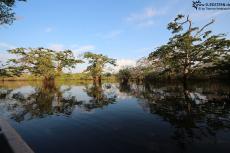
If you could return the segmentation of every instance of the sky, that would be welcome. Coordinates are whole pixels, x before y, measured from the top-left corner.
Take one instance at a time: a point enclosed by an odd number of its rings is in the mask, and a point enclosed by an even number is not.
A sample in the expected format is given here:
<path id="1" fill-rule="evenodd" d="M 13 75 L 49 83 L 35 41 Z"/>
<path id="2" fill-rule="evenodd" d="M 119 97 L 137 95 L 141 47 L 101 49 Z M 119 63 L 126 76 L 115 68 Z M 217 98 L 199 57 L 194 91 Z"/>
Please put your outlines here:
<path id="1" fill-rule="evenodd" d="M 0 27 L 0 55 L 2 62 L 10 57 L 6 50 L 18 47 L 43 47 L 58 50 L 71 49 L 77 57 L 86 51 L 91 51 L 97 53 L 101 53 L 113 58 L 117 58 L 118 68 L 127 65 L 134 65 L 136 60 L 142 57 L 148 56 L 148 54 L 161 45 L 167 42 L 171 34 L 167 29 L 167 24 L 174 19 L 177 14 L 181 14 L 190 15 L 194 25 L 201 26 L 213 19 L 217 21 L 209 28 L 216 33 L 226 33 L 228 38 L 230 34 L 230 10 L 213 11 L 207 10 L 204 11 L 196 10 L 192 6 L 192 0 L 104 0 L 27 0 L 27 2 L 17 2 L 13 8 L 16 14 L 17 20 L 10 26 L 5 25 Z M 81 71 L 85 68 L 84 64 L 76 67 L 75 71 Z M 216 2 L 211 0 L 200 0 L 203 2 Z M 228 2 L 228 0 L 223 0 L 220 2 Z"/>

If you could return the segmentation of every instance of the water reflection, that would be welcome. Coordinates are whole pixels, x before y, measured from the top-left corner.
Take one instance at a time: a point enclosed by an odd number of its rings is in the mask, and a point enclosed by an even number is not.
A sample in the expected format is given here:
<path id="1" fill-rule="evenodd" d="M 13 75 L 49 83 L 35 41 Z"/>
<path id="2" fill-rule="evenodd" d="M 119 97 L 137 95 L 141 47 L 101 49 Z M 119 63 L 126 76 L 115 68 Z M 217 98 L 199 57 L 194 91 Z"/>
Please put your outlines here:
<path id="1" fill-rule="evenodd" d="M 114 94 L 110 92 L 108 94 L 109 89 L 111 89 L 111 85 L 109 84 L 105 84 L 102 88 L 102 85 L 100 84 L 95 84 L 93 85 L 86 85 L 85 90 L 84 90 L 91 99 L 90 98 L 89 102 L 84 104 L 84 108 L 87 108 L 85 109 L 90 110 L 96 108 L 101 108 L 105 106 L 113 103 L 116 102 L 116 94 Z"/>
<path id="2" fill-rule="evenodd" d="M 124 152 L 131 152 L 131 148 L 135 148 L 147 152 L 152 152 L 151 148 L 157 149 L 160 146 L 159 152 L 167 152 L 174 148 L 173 152 L 185 152 L 188 150 L 192 152 L 197 152 L 191 146 L 209 148 L 203 144 L 215 143 L 215 145 L 220 144 L 224 144 L 224 148 L 229 146 L 230 130 L 230 86 L 226 83 L 215 83 L 203 82 L 201 83 L 194 83 L 186 85 L 180 84 L 164 84 L 160 83 L 154 84 L 112 84 L 108 83 L 104 84 L 69 84 L 55 83 L 46 85 L 37 83 L 27 84 L 20 83 L 11 87 L 10 83 L 0 84 L 0 115 L 18 122 L 39 118 L 45 118 L 52 115 L 59 116 L 67 116 L 68 123 L 74 130 L 70 133 L 74 135 L 77 130 L 89 132 L 81 137 L 88 137 L 87 142 L 92 139 L 95 140 L 95 133 L 101 136 L 101 141 L 105 143 L 113 141 L 113 146 L 124 146 Z M 93 112 L 100 109 L 99 114 L 90 113 L 90 116 L 84 117 L 80 116 L 76 117 L 71 115 L 83 112 Z M 79 122 L 73 123 L 69 116 L 73 118 L 78 118 Z M 28 141 L 34 135 L 27 132 L 23 135 L 29 135 Z M 54 123 L 62 121 L 49 119 Z M 99 146 L 104 143 L 99 142 L 94 145 Z M 41 125 L 42 128 L 48 126 L 47 124 Z M 58 130 L 62 130 L 62 126 L 58 126 Z M 80 134 L 85 132 L 76 133 L 79 138 Z M 155 133 L 159 135 L 154 139 Z M 54 133 L 53 137 L 59 137 Z M 156 144 L 150 147 L 149 144 Z M 155 119 L 160 117 L 160 121 Z M 40 119 L 39 123 L 44 123 Z M 81 124 L 85 128 L 80 128 Z M 66 126 L 63 131 L 67 128 L 71 128 Z M 75 134 L 74 141 L 77 139 Z M 108 107 L 114 105 L 117 107 Z M 21 128 L 27 128 L 26 126 Z M 105 149 L 104 146 L 100 146 Z M 36 145 L 36 143 L 31 144 Z"/>
<path id="3" fill-rule="evenodd" d="M 35 118 L 41 118 L 45 117 L 49 115 L 57 114 L 70 115 L 76 107 L 77 107 L 85 111 L 90 111 L 96 108 L 101 108 L 105 106 L 116 102 L 116 95 L 111 88 L 112 88 L 110 84 L 99 85 L 95 84 L 88 84 L 83 86 L 82 90 L 80 90 L 80 95 L 86 93 L 87 96 L 83 97 L 80 101 L 77 96 L 74 92 L 79 92 L 73 90 L 76 87 L 70 86 L 64 86 L 56 85 L 52 82 L 48 84 L 43 84 L 39 86 L 24 86 L 19 88 L 13 89 L 6 88 L 2 87 L 0 91 L 0 115 L 9 118 L 13 119 L 18 122 Z M 71 94 L 71 90 L 73 91 Z"/>
<path id="4" fill-rule="evenodd" d="M 216 83 L 206 86 L 194 85 L 190 84 L 189 86 L 175 84 L 173 85 L 168 84 L 166 85 L 159 84 L 135 85 L 129 86 L 126 88 L 123 86 L 121 86 L 121 91 L 125 91 L 130 94 L 136 97 L 140 100 L 140 104 L 144 110 L 150 112 L 150 113 L 159 115 L 164 121 L 169 122 L 173 126 L 174 130 L 171 138 L 174 139 L 181 148 L 185 148 L 185 147 L 193 142 L 197 142 L 205 139 L 211 142 L 213 139 L 217 141 L 216 134 L 217 131 L 223 131 L 227 129 L 229 132 L 230 124 L 230 93 L 229 86 L 225 85 L 215 84 Z M 123 89 L 130 89 L 126 90 Z"/>

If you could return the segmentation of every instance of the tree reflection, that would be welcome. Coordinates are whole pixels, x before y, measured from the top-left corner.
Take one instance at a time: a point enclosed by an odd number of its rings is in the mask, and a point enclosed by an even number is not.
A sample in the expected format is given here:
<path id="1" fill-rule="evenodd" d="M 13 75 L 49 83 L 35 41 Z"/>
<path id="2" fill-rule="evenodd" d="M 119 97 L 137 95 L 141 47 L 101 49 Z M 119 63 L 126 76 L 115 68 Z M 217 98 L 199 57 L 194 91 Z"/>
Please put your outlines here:
<path id="1" fill-rule="evenodd" d="M 105 93 L 105 90 L 109 90 L 107 89 L 111 88 L 111 85 L 107 85 L 105 84 L 102 88 L 102 84 L 98 84 L 94 83 L 93 85 L 86 85 L 85 87 L 85 91 L 90 98 L 91 96 L 91 100 L 87 103 L 84 104 L 84 108 L 87 110 L 90 110 L 96 108 L 101 108 L 105 106 L 116 102 L 116 95 L 109 96 L 109 95 Z"/>
<path id="2" fill-rule="evenodd" d="M 7 89 L 1 88 L 0 93 L 0 104 L 2 104 L 5 109 L 5 113 L 9 115 L 10 113 L 10 118 L 18 122 L 35 118 L 42 118 L 51 115 L 58 114 L 70 116 L 76 107 L 85 111 L 90 111 L 96 108 L 103 108 L 103 107 L 116 102 L 116 95 L 113 91 L 112 85 L 108 84 L 100 85 L 102 84 L 85 85 L 85 88 L 83 90 L 87 95 L 86 100 L 78 100 L 76 93 L 67 94 L 72 88 L 72 86 L 66 86 L 63 89 L 61 85 L 56 85 L 54 81 L 49 81 L 35 87 L 31 86 L 25 86 L 29 88 Z M 29 90 L 29 93 L 24 93 L 23 90 Z"/>
<path id="3" fill-rule="evenodd" d="M 79 103 L 75 98 L 71 97 L 63 97 L 64 92 L 69 90 L 71 88 L 68 88 L 62 91 L 60 90 L 60 86 L 56 86 L 54 81 L 52 82 L 46 82 L 41 85 L 34 88 L 35 91 L 26 96 L 26 95 L 20 92 L 12 93 L 12 98 L 9 98 L 7 102 L 6 101 L 8 112 L 11 112 L 11 118 L 19 122 L 28 119 L 36 118 L 40 118 L 57 113 L 62 113 L 66 115 L 70 115 L 72 111 L 74 106 L 78 103 Z M 10 92 L 7 92 L 8 96 L 9 96 Z M 5 94 L 5 96 L 5 102 L 7 99 Z M 8 101 L 12 101 L 11 103 Z"/>
<path id="4" fill-rule="evenodd" d="M 165 85 L 159 84 L 149 84 L 145 85 L 132 85 L 131 91 L 127 92 L 140 99 L 141 99 L 140 104 L 143 108 L 153 114 L 161 116 L 164 121 L 169 122 L 173 126 L 174 132 L 172 136 L 172 139 L 176 140 L 177 144 L 182 148 L 184 148 L 192 142 L 199 141 L 202 139 L 216 139 L 216 133 L 218 130 L 229 129 L 230 127 L 230 118 L 229 120 L 230 109 L 229 86 L 219 86 L 215 84 L 211 85 L 204 86 L 188 85 L 169 84 Z M 121 86 L 121 91 L 125 91 L 123 86 Z"/>

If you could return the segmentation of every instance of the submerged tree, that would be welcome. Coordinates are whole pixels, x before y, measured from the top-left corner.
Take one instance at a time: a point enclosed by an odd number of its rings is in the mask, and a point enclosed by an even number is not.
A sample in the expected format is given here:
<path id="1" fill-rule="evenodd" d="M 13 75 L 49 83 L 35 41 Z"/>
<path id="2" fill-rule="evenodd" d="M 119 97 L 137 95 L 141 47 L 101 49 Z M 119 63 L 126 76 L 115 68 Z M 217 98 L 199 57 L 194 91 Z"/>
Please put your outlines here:
<path id="1" fill-rule="evenodd" d="M 173 22 L 168 23 L 168 29 L 172 31 L 173 36 L 170 38 L 168 43 L 160 47 L 149 55 L 149 59 L 150 59 L 156 63 L 160 64 L 162 67 L 162 71 L 167 72 L 181 74 L 185 82 L 188 78 L 195 70 L 203 68 L 203 67 L 212 66 L 216 63 L 215 62 L 224 58 L 229 54 L 230 44 L 230 40 L 226 39 L 224 34 L 220 34 L 216 35 L 212 34 L 212 31 L 208 30 L 207 31 L 207 27 L 214 23 L 214 19 L 205 25 L 201 27 L 194 27 L 192 21 L 189 16 L 185 17 L 184 15 L 178 15 Z"/>
<path id="2" fill-rule="evenodd" d="M 16 20 L 15 14 L 12 9 L 12 8 L 14 5 L 16 1 L 16 0 L 0 0 L 0 25 L 7 24 L 12 24 L 14 20 Z M 25 0 L 17 0 L 19 1 L 27 1 Z"/>
<path id="3" fill-rule="evenodd" d="M 100 83 L 101 81 L 101 77 L 104 69 L 106 65 L 106 64 L 110 64 L 115 66 L 116 64 L 116 60 L 108 57 L 104 55 L 100 54 L 95 54 L 90 52 L 87 52 L 84 54 L 84 58 L 88 59 L 89 64 L 91 64 L 87 67 L 86 71 L 90 73 L 92 75 L 94 83 L 95 82 L 96 84 L 96 82 Z"/>
<path id="4" fill-rule="evenodd" d="M 17 68 L 19 68 L 24 72 L 30 73 L 36 76 L 39 76 L 44 78 L 44 80 L 53 80 L 56 74 L 61 72 L 63 68 L 67 68 L 71 67 L 71 68 L 75 66 L 75 64 L 79 62 L 79 60 L 75 60 L 74 56 L 70 50 L 61 52 L 56 52 L 52 50 L 43 48 L 27 48 L 29 49 L 23 48 L 18 48 L 10 50 L 9 51 L 10 53 L 18 55 L 18 57 L 14 59 L 10 59 L 9 61 L 17 65 Z"/>

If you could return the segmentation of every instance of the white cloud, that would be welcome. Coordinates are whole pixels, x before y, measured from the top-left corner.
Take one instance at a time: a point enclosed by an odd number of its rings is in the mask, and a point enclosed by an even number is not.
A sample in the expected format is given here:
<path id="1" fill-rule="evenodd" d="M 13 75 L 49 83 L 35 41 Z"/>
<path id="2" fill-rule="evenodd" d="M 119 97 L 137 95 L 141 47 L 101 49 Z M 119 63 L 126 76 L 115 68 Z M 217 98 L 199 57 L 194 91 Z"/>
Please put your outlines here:
<path id="1" fill-rule="evenodd" d="M 64 45 L 60 44 L 52 44 L 47 48 L 49 48 L 56 51 L 60 51 L 64 50 Z"/>
<path id="2" fill-rule="evenodd" d="M 0 42 L 0 49 L 2 50 L 6 50 L 16 48 L 14 45 L 2 42 Z"/>
<path id="3" fill-rule="evenodd" d="M 48 48 L 56 51 L 61 51 L 69 49 L 72 50 L 73 53 L 76 58 L 79 57 L 77 58 L 81 57 L 81 54 L 85 52 L 93 51 L 97 48 L 93 45 L 76 45 L 78 44 L 69 45 L 57 44 L 59 43 L 55 44 L 52 44 L 48 46 Z"/>
<path id="4" fill-rule="evenodd" d="M 121 69 L 127 67 L 134 67 L 136 64 L 136 60 L 132 59 L 117 59 L 117 63 L 116 61 L 117 65 L 117 66 L 114 67 L 114 72 L 117 72 Z"/>
<path id="5" fill-rule="evenodd" d="M 214 19 L 218 16 L 224 13 L 226 11 L 207 11 L 203 12 L 205 11 L 200 12 L 202 11 L 199 12 L 195 11 L 197 12 L 193 12 L 190 14 L 191 18 L 195 20 L 195 21 L 199 21 Z"/>
<path id="6" fill-rule="evenodd" d="M 11 54 L 6 51 L 0 51 L 0 64 L 5 64 L 6 63 L 8 59 L 15 58 L 17 58 L 17 55 Z"/>
<path id="7" fill-rule="evenodd" d="M 49 33 L 53 31 L 53 28 L 51 27 L 47 27 L 45 30 L 45 32 Z"/>
<path id="8" fill-rule="evenodd" d="M 1 51 L 0 54 L 0 64 L 4 64 L 7 60 L 13 57 L 12 55 L 5 51 Z"/>
<path id="9" fill-rule="evenodd" d="M 60 44 L 56 43 L 58 44 L 52 44 L 47 47 L 49 48 L 56 51 L 60 51 L 68 49 L 72 50 L 74 52 L 79 54 L 79 53 L 91 51 L 95 50 L 97 48 L 93 45 L 81 45 L 83 46 L 75 44 L 67 46 L 67 45 Z"/>
<path id="10" fill-rule="evenodd" d="M 6 50 L 12 49 L 17 47 L 14 46 L 14 45 L 2 42 L 0 42 L 0 58 L 1 64 L 4 64 L 9 58 L 13 58 L 15 56 L 11 54 L 9 54 Z"/>
<path id="11" fill-rule="evenodd" d="M 72 50 L 74 54 L 75 57 L 78 57 L 82 55 L 82 53 L 87 52 L 91 52 L 95 50 L 97 48 L 93 45 L 85 45 L 79 46 L 81 45 L 77 45 L 73 46 L 69 48 L 68 49 Z"/>
<path id="12" fill-rule="evenodd" d="M 114 30 L 105 34 L 102 34 L 101 37 L 107 39 L 112 39 L 120 35 L 123 31 L 121 30 Z"/>
<path id="13" fill-rule="evenodd" d="M 24 18 L 24 16 L 17 15 L 16 17 L 15 15 L 16 20 L 23 20 Z"/>
<path id="14" fill-rule="evenodd" d="M 141 21 L 151 18 L 156 15 L 156 13 L 154 9 L 152 8 L 145 8 L 143 12 L 137 13 L 135 13 L 131 14 L 128 18 L 127 16 L 127 21 L 135 21 L 133 22 L 137 21 Z"/>
<path id="15" fill-rule="evenodd" d="M 95 50 L 97 48 L 93 45 L 82 45 L 84 46 L 79 46 L 73 49 L 73 51 L 74 51 L 78 53 L 86 52 Z"/>
<path id="16" fill-rule="evenodd" d="M 148 7 L 146 8 L 142 11 L 138 13 L 133 13 L 129 15 L 126 19 L 127 22 L 133 23 L 138 25 L 139 26 L 150 26 L 154 24 L 155 23 L 154 21 L 154 17 L 157 16 L 162 15 L 166 13 L 166 10 L 165 9 L 159 10 L 157 10 L 151 7 Z"/>

